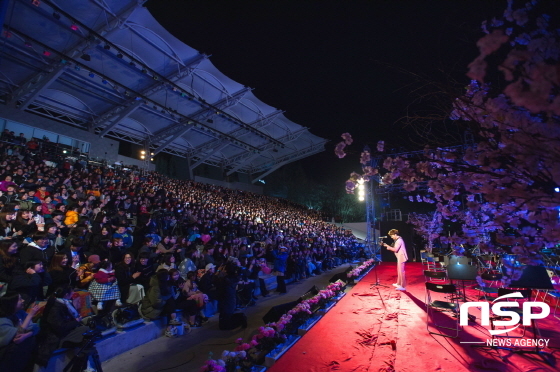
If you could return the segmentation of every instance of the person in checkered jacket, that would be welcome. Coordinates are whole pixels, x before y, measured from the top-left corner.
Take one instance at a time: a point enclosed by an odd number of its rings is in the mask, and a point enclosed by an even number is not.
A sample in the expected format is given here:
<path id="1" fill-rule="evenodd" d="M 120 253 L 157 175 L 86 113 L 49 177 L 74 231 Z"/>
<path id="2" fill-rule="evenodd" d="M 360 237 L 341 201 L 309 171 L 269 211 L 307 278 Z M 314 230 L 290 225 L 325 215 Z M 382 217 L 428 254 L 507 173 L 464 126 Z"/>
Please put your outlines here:
<path id="1" fill-rule="evenodd" d="M 122 306 L 120 299 L 120 292 L 115 274 L 112 268 L 112 263 L 109 261 L 102 261 L 100 264 L 100 268 L 98 272 L 94 274 L 94 279 L 90 285 L 89 292 L 91 292 L 92 296 L 97 301 L 97 310 L 103 310 L 104 302 L 112 300 L 116 300 L 116 306 Z"/>

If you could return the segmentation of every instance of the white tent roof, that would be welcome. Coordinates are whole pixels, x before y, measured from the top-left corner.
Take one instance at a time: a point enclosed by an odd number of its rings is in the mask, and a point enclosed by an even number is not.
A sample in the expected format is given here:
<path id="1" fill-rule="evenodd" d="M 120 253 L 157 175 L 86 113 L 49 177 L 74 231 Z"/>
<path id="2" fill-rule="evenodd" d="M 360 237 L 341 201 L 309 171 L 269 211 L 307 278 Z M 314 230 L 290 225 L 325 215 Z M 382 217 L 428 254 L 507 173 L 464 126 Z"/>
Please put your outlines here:
<path id="1" fill-rule="evenodd" d="M 192 168 L 204 163 L 224 167 L 231 173 L 235 171 L 265 175 L 285 164 L 322 151 L 326 140 L 312 134 L 305 128 L 287 119 L 281 111 L 262 102 L 246 87 L 222 74 L 208 58 L 171 35 L 152 16 L 140 0 L 36 0 L 12 0 L 8 6 L 0 39 L 0 93 L 6 104 L 105 136 L 140 144 L 156 153 L 163 152 L 190 158 Z"/>

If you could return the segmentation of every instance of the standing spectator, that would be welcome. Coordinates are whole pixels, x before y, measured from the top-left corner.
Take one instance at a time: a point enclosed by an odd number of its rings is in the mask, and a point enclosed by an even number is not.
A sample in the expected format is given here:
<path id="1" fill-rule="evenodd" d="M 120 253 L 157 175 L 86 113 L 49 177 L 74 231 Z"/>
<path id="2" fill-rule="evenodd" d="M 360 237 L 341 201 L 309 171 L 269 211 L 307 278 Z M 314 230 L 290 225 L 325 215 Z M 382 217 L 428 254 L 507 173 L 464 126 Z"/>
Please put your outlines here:
<path id="1" fill-rule="evenodd" d="M 269 277 L 272 271 L 267 265 L 266 261 L 264 258 L 260 258 L 257 265 L 255 265 L 254 271 L 257 271 L 258 278 L 261 295 L 264 297 L 270 297 L 269 292 L 267 288 L 266 289 L 266 284 L 265 279 Z"/>
<path id="2" fill-rule="evenodd" d="M 19 136 L 14 139 L 14 142 L 20 145 L 25 146 L 27 142 L 27 138 L 26 140 L 24 133 L 20 133 Z"/>
<path id="3" fill-rule="evenodd" d="M 279 251 L 275 251 L 274 268 L 274 274 L 277 278 L 277 292 L 283 294 L 287 293 L 286 285 L 284 278 L 287 267 L 287 263 L 288 257 L 287 248 L 281 245 L 278 250 Z"/>
<path id="4" fill-rule="evenodd" d="M 29 141 L 28 141 L 26 145 L 29 150 L 34 151 L 38 149 L 39 148 L 39 144 L 34 137 Z"/>
<path id="5" fill-rule="evenodd" d="M 4 129 L 4 130 L 0 136 L 0 141 L 11 142 L 12 138 L 11 134 L 10 133 L 9 129 Z"/>
<path id="6" fill-rule="evenodd" d="M 247 316 L 243 313 L 235 313 L 237 302 L 237 287 L 239 280 L 237 273 L 238 267 L 234 262 L 228 262 L 226 265 L 226 274 L 219 285 L 220 291 L 220 297 L 218 305 L 219 307 L 219 328 L 222 330 L 231 330 L 240 326 L 243 328 L 247 328 Z"/>

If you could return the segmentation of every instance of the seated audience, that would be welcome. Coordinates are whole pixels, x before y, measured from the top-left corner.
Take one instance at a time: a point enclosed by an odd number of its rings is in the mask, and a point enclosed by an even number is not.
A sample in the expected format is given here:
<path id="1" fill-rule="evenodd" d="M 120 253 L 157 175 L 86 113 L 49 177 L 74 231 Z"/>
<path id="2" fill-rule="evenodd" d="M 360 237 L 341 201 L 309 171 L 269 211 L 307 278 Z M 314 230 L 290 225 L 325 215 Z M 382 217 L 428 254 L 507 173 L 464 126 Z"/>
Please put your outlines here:
<path id="1" fill-rule="evenodd" d="M 351 232 L 323 221 L 321 214 L 286 200 L 197 182 L 170 179 L 154 172 L 148 173 L 120 166 L 114 168 L 98 166 L 81 159 L 74 162 L 56 158 L 41 146 L 33 151 L 26 147 L 19 150 L 0 151 L 0 185 L 7 189 L 0 198 L 0 296 L 4 287 L 8 293 L 20 293 L 26 305 L 44 299 L 43 288 L 49 286 L 49 310 L 43 315 L 40 345 L 50 345 L 40 352 L 40 363 L 46 364 L 52 347 L 57 348 L 67 336 L 78 343 L 82 340 L 71 333 L 81 325 L 68 301 L 74 289 L 81 289 L 80 296 L 89 299 L 89 287 L 103 313 L 109 311 L 113 301 L 141 303 L 141 309 L 149 319 L 165 314 L 170 320 L 167 335 L 172 337 L 174 328 L 182 323 L 174 310 L 182 309 L 187 325 L 197 326 L 205 319 L 201 312 L 208 297 L 218 300 L 220 329 L 233 329 L 246 324 L 246 316 L 236 311 L 239 297 L 243 306 L 254 302 L 253 291 L 258 281 L 262 296 L 267 296 L 265 278 L 271 275 L 269 267 L 274 266 L 280 293 L 286 292 L 286 279 L 298 280 L 364 255 Z M 69 328 L 56 329 L 61 319 L 67 319 Z M 133 222 L 134 229 L 126 229 Z M 62 284 L 62 292 L 55 291 Z"/>
<path id="2" fill-rule="evenodd" d="M 36 348 L 36 342 L 35 337 L 39 329 L 37 325 L 32 322 L 32 319 L 39 310 L 39 306 L 32 306 L 28 314 L 23 311 L 24 307 L 24 300 L 19 294 L 5 296 L 0 298 L 0 371 L 10 371 L 14 372 L 25 371 L 33 371 L 33 360 L 32 356 Z"/>

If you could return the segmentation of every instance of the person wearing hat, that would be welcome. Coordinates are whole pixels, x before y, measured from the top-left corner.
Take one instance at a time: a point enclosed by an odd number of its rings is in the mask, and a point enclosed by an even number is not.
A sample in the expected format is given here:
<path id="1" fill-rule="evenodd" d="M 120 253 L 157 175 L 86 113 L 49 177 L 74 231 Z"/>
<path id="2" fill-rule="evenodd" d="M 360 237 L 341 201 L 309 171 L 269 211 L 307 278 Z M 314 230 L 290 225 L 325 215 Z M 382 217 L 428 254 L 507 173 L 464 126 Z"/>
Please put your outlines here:
<path id="1" fill-rule="evenodd" d="M 87 260 L 89 264 L 90 263 L 91 263 L 95 265 L 99 264 L 101 261 L 99 255 L 93 254 L 94 255 L 90 255 Z"/>
<path id="2" fill-rule="evenodd" d="M 216 286 L 216 282 L 218 279 L 215 273 L 216 266 L 212 263 L 208 263 L 205 267 L 205 271 L 204 275 L 200 279 L 198 285 L 199 289 L 208 296 L 209 300 L 218 300 L 218 291 Z"/>

